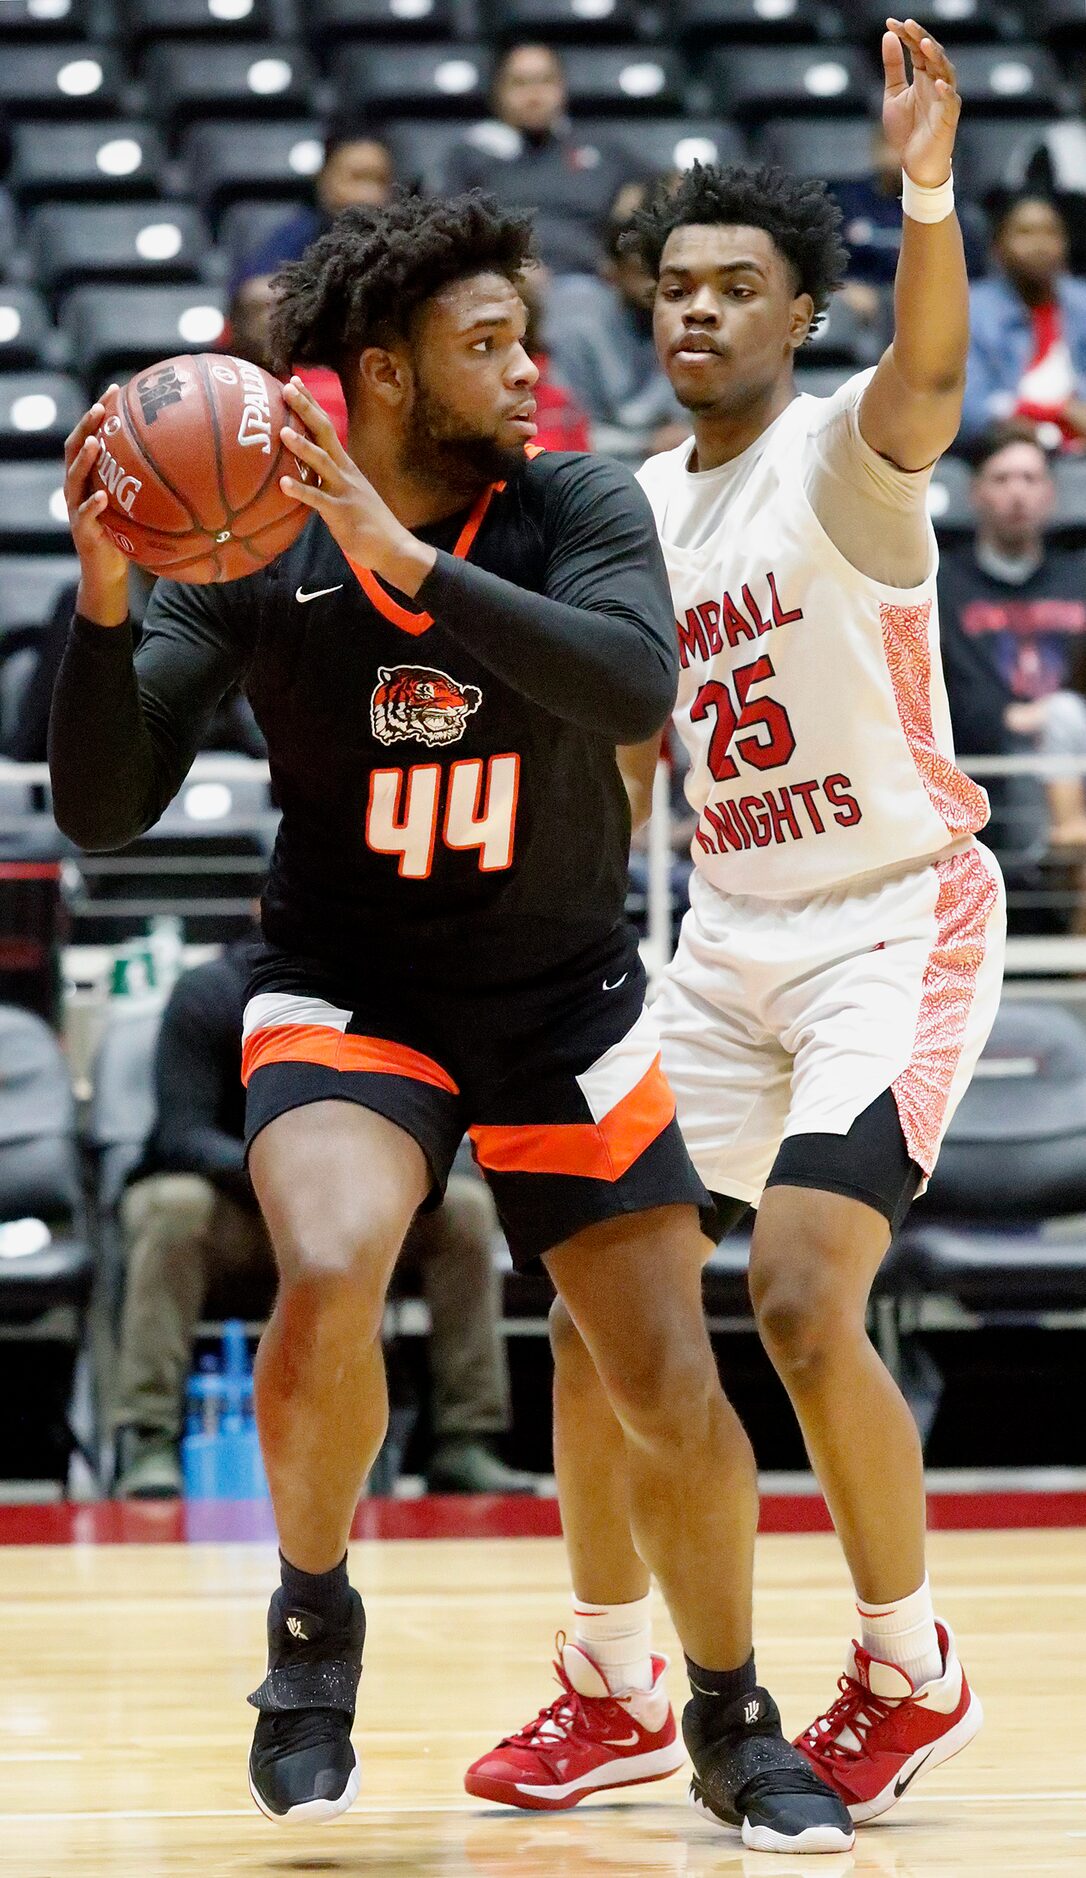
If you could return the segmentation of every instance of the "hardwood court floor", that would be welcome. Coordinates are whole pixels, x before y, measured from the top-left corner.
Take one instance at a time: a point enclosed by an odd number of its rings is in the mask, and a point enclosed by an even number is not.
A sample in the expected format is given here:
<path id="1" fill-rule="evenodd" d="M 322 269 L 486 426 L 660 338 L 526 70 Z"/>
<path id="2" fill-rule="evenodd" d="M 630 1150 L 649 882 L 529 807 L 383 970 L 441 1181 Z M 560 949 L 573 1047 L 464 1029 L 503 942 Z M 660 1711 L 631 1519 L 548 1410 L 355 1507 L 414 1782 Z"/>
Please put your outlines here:
<path id="1" fill-rule="evenodd" d="M 548 1699 L 551 1637 L 566 1608 L 562 1549 L 556 1540 L 368 1542 L 352 1547 L 352 1578 L 367 1594 L 370 1628 L 357 1738 L 363 1750 L 363 1794 L 349 1816 L 325 1829 L 275 1829 L 251 1808 L 244 1773 L 251 1714 L 243 1699 L 262 1674 L 264 1609 L 274 1578 L 274 1551 L 262 1545 L 16 1547 L 0 1550 L 0 1873 L 9 1878 L 172 1878 L 173 1873 L 252 1878 L 413 1878 L 413 1874 L 472 1874 L 476 1878 L 698 1878 L 707 1873 L 760 1878 L 837 1878 L 846 1873 L 932 1878 L 1086 1873 L 1086 1531 L 936 1533 L 931 1556 L 942 1610 L 964 1640 L 967 1665 L 985 1701 L 988 1726 L 968 1751 L 916 1788 L 882 1827 L 862 1828 L 855 1854 L 803 1859 L 745 1853 L 734 1834 L 715 1830 L 686 1809 L 683 1777 L 554 1816 L 500 1812 L 468 1799 L 459 1783 L 466 1762 Z M 818 1534 L 761 1539 L 757 1614 L 762 1674 L 780 1698 L 787 1725 L 802 1726 L 831 1695 L 850 1615 L 845 1578 L 832 1540 Z M 681 1698 L 682 1676 L 672 1668 L 673 1697 Z"/>

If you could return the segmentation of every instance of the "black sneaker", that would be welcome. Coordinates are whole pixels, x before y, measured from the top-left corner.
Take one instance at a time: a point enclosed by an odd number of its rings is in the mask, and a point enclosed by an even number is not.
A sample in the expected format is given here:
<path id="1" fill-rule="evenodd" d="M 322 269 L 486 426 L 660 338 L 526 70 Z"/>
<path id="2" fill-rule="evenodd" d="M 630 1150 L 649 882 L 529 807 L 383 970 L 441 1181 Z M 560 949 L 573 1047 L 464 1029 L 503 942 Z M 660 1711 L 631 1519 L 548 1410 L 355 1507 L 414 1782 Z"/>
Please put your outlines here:
<path id="1" fill-rule="evenodd" d="M 268 1675 L 248 1701 L 260 1711 L 249 1759 L 249 1787 L 256 1804 L 270 1820 L 309 1823 L 332 1819 L 349 1808 L 360 1790 L 360 1768 L 351 1738 L 366 1626 L 362 1599 L 352 1587 L 346 1620 L 334 1627 L 314 1613 L 288 1603 L 282 1587 L 272 1596 L 268 1619 Z"/>
<path id="2" fill-rule="evenodd" d="M 818 1777 L 807 1760 L 783 1737 L 778 1707 L 765 1689 L 758 1688 L 728 1705 L 693 1697 L 683 1713 L 683 1735 L 695 1769 L 690 1790 L 691 1805 L 707 1816 L 740 1829 L 743 1842 L 750 1849 L 768 1852 L 814 1853 L 850 1850 L 856 1835 L 845 1804 Z"/>

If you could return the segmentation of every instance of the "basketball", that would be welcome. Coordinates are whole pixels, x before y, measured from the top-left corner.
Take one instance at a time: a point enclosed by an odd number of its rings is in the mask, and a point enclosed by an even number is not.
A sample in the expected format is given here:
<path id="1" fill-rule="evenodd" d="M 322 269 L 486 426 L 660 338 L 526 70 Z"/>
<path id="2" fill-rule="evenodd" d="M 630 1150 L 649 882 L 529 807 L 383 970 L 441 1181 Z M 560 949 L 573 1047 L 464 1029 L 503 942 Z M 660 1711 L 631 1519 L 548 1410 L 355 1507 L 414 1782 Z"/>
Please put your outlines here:
<path id="1" fill-rule="evenodd" d="M 303 481 L 311 473 L 280 445 L 279 432 L 291 419 L 279 382 L 253 363 L 224 354 L 180 355 L 148 367 L 104 398 L 105 416 L 96 434 L 101 445 L 92 474 L 110 496 L 102 524 L 119 549 L 147 571 L 192 584 L 232 581 L 259 570 L 292 544 L 308 519 L 309 509 L 282 494 L 278 479 L 288 471 Z"/>

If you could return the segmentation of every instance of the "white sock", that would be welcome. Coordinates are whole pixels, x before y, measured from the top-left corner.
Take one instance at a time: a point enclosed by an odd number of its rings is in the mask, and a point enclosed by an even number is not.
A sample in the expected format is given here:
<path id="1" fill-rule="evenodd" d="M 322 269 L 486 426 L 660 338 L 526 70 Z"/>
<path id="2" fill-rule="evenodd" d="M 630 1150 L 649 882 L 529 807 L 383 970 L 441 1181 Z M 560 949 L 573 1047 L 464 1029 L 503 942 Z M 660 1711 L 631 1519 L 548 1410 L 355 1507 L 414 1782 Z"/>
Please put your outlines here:
<path id="1" fill-rule="evenodd" d="M 649 1691 L 654 1684 L 651 1645 L 651 1593 L 633 1602 L 617 1604 L 591 1603 L 574 1595 L 575 1642 L 597 1664 L 613 1694 L 634 1690 Z"/>
<path id="2" fill-rule="evenodd" d="M 903 1669 L 916 1688 L 943 1675 L 943 1662 L 935 1625 L 929 1580 L 926 1575 L 922 1585 L 912 1594 L 891 1604 L 867 1604 L 857 1600 L 857 1608 L 861 1619 L 863 1647 L 873 1656 Z"/>

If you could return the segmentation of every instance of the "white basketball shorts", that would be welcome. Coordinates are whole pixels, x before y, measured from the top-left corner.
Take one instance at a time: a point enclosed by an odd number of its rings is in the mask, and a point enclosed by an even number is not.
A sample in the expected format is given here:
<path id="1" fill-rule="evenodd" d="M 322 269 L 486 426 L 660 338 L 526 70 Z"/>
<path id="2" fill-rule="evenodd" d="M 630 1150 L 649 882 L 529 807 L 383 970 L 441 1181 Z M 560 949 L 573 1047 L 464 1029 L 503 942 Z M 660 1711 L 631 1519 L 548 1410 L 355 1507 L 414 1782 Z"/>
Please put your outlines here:
<path id="1" fill-rule="evenodd" d="M 676 955 L 662 975 L 651 1006 L 662 1037 L 663 1067 L 676 1097 L 678 1120 L 697 1171 L 710 1191 L 757 1205 L 783 1139 L 811 1133 L 846 1135 L 859 1116 L 887 1089 L 893 1093 L 909 1155 L 928 1176 L 933 1169 L 942 1139 L 993 1024 L 1002 986 L 1006 919 L 1003 881 L 996 861 L 980 843 L 973 842 L 929 864 L 799 900 L 724 896 L 695 871 Z"/>

